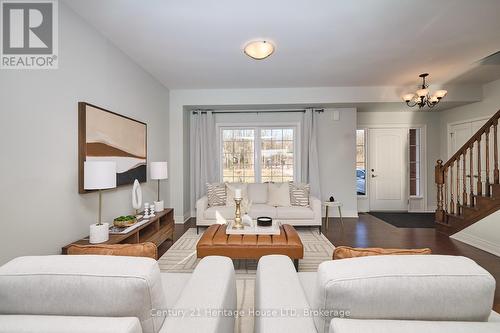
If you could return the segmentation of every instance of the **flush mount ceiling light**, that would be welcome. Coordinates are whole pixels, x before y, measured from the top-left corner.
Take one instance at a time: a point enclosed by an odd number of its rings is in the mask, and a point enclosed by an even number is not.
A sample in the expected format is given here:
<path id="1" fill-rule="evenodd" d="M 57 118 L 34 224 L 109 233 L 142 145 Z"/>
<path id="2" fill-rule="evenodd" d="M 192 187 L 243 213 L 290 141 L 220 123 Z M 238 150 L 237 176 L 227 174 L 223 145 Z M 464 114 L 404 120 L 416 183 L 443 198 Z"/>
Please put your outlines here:
<path id="1" fill-rule="evenodd" d="M 422 84 L 418 90 L 414 93 L 406 94 L 402 96 L 403 99 L 409 107 L 413 107 L 418 105 L 419 108 L 423 108 L 427 105 L 430 108 L 432 108 L 440 102 L 443 97 L 447 94 L 447 90 L 437 90 L 434 94 L 430 94 L 426 81 L 426 77 L 430 75 L 428 73 L 424 73 L 419 75 L 420 78 L 422 78 Z"/>
<path id="2" fill-rule="evenodd" d="M 270 56 L 274 51 L 274 45 L 268 41 L 263 40 L 265 41 L 254 41 L 247 44 L 244 48 L 244 53 L 248 56 L 256 60 L 261 60 L 266 58 Z"/>

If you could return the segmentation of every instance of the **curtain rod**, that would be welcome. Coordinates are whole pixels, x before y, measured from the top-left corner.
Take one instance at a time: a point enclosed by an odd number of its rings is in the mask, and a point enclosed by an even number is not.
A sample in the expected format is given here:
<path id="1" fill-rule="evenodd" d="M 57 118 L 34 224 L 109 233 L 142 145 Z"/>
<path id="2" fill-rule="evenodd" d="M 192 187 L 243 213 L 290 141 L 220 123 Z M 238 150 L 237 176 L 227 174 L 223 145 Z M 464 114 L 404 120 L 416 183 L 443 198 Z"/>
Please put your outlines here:
<path id="1" fill-rule="evenodd" d="M 192 114 L 202 113 L 206 113 L 208 111 L 212 111 L 213 114 L 222 113 L 230 114 L 237 113 L 279 113 L 283 112 L 294 113 L 303 113 L 307 110 L 303 109 L 275 109 L 273 110 L 216 110 L 218 111 L 212 110 L 197 110 L 199 111 L 194 110 L 193 109 Z M 316 112 L 320 113 L 324 112 L 324 109 L 312 109 Z"/>

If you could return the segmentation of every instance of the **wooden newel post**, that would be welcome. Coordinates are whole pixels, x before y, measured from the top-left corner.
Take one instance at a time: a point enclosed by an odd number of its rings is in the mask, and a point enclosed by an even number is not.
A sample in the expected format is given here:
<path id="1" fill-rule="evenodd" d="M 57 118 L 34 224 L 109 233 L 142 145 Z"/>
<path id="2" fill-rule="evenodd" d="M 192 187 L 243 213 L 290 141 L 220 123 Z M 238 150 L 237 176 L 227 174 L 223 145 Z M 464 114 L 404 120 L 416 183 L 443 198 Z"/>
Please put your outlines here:
<path id="1" fill-rule="evenodd" d="M 444 223 L 445 219 L 444 205 L 443 194 L 444 176 L 443 161 L 439 159 L 435 167 L 435 182 L 437 186 L 437 209 L 435 214 L 435 218 L 436 222 L 440 223 Z"/>

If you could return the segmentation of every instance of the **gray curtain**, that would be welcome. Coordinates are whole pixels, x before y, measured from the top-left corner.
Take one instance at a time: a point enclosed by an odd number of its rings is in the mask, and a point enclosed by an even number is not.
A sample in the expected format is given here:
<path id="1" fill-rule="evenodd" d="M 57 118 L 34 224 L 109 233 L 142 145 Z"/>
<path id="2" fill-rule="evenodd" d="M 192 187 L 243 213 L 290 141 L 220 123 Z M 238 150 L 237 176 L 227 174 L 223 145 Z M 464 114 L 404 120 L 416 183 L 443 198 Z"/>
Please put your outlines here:
<path id="1" fill-rule="evenodd" d="M 195 200 L 201 198 L 206 192 L 206 183 L 218 181 L 218 159 L 216 135 L 215 115 L 210 111 L 197 111 L 193 116 L 194 144 L 194 159 L 193 163 L 194 167 L 194 178 Z"/>
<path id="2" fill-rule="evenodd" d="M 301 149 L 301 181 L 310 184 L 311 194 L 317 198 L 322 199 L 321 194 L 319 171 L 319 160 L 317 139 L 318 125 L 319 120 L 318 118 L 319 114 L 313 109 L 306 109 L 303 117 Z"/>

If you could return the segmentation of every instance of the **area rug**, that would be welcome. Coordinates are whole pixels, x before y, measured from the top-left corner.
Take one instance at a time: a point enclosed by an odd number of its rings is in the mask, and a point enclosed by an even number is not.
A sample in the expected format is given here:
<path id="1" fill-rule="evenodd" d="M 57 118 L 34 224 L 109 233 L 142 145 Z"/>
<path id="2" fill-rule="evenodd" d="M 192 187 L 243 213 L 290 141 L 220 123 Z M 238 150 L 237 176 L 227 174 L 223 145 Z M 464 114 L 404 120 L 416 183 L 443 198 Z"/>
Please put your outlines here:
<path id="1" fill-rule="evenodd" d="M 158 261 L 161 271 L 166 272 L 172 272 L 189 273 L 193 271 L 200 259 L 196 258 L 196 245 L 202 234 L 196 234 L 196 228 L 189 228 Z M 333 244 L 322 234 L 319 234 L 317 228 L 298 228 L 297 231 L 304 246 L 304 258 L 299 261 L 299 271 L 304 272 L 313 272 L 317 270 L 319 264 L 324 261 L 331 260 L 334 248 Z M 234 260 L 236 276 L 237 292 L 237 300 L 238 310 L 242 310 L 247 314 L 254 306 L 254 291 L 257 262 L 253 260 Z M 235 332 L 242 333 L 250 333 L 254 331 L 254 318 L 250 316 L 244 316 L 236 319 Z"/>
<path id="2" fill-rule="evenodd" d="M 435 228 L 435 213 L 418 213 L 396 212 L 369 212 L 369 214 L 378 218 L 383 221 L 392 225 L 399 228 Z"/>

